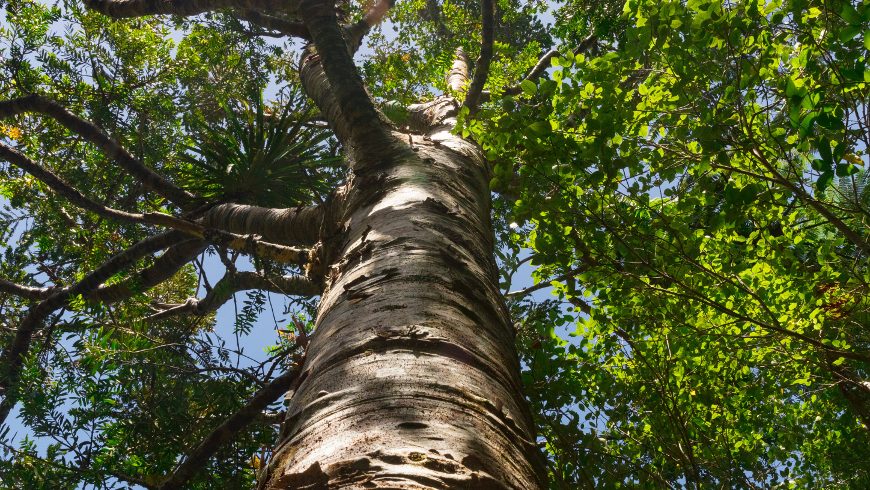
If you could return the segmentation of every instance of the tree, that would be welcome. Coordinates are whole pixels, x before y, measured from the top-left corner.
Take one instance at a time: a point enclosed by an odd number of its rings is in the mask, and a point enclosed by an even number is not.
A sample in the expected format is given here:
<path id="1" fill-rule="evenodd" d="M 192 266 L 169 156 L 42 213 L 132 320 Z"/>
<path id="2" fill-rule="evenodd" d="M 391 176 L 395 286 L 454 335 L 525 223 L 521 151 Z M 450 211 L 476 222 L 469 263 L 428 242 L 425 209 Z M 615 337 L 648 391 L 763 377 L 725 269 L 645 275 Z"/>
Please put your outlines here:
<path id="1" fill-rule="evenodd" d="M 63 11 L 28 2 L 7 5 L 13 40 L 7 89 L 17 95 L 0 102 L 0 117 L 16 120 L 5 132 L 17 145 L 0 145 L 0 156 L 10 164 L 8 194 L 14 205 L 43 193 L 56 195 L 36 227 L 105 230 L 110 240 L 129 244 L 112 251 L 103 243 L 74 259 L 76 244 L 52 242 L 49 230 L 29 228 L 14 259 L 34 261 L 18 271 L 18 278 L 32 284 L 45 274 L 50 286 L 3 282 L 12 309 L 21 312 L 11 326 L 2 356 L 3 419 L 22 400 L 24 419 L 45 408 L 45 400 L 28 404 L 27 382 L 53 377 L 40 365 L 40 351 L 67 347 L 55 337 L 92 327 L 77 314 L 95 308 L 94 320 L 113 315 L 110 305 L 145 295 L 155 312 L 144 320 L 157 323 L 181 315 L 204 315 L 246 288 L 302 295 L 321 294 L 312 336 L 299 321 L 287 351 L 286 373 L 273 378 L 198 444 L 186 439 L 187 456 L 165 477 L 138 468 L 166 464 L 141 461 L 114 472 L 105 452 L 74 447 L 80 472 L 86 475 L 101 467 L 117 478 L 155 488 L 183 487 L 205 461 L 284 390 L 291 390 L 279 439 L 259 481 L 264 488 L 336 487 L 409 485 L 421 488 L 488 487 L 536 488 L 544 486 L 543 463 L 537 453 L 532 418 L 522 392 L 512 323 L 498 288 L 490 216 L 489 168 L 478 146 L 452 133 L 459 109 L 476 110 L 485 83 L 493 40 L 493 4 L 484 1 L 482 53 L 470 81 L 467 58 L 460 49 L 447 82 L 455 95 L 401 108 L 401 121 L 388 123 L 365 89 L 350 55 L 390 6 L 374 3 L 354 23 L 328 2 L 222 1 L 167 2 L 98 0 L 86 2 L 89 13 L 70 2 L 66 7 L 85 29 L 81 44 L 92 42 L 89 22 L 108 30 L 107 68 L 82 55 L 97 86 L 70 83 L 71 62 L 40 49 L 43 43 L 63 46 L 67 40 L 52 35 L 47 27 Z M 143 55 L 113 30 L 159 42 L 161 23 L 150 15 L 190 16 L 220 10 L 229 12 L 227 21 L 309 40 L 298 66 L 298 85 L 317 107 L 318 118 L 299 113 L 296 97 L 284 98 L 283 107 L 267 107 L 257 95 L 252 104 L 190 99 L 192 89 L 207 90 L 208 84 L 190 83 L 186 100 L 197 104 L 186 127 L 160 128 L 166 116 L 148 120 L 152 110 L 168 109 L 173 100 L 137 90 L 127 69 L 161 70 L 151 64 L 172 61 L 165 45 Z M 154 293 L 169 280 L 181 281 L 180 290 L 190 290 L 191 272 L 184 267 L 211 246 L 226 264 L 227 274 L 201 298 L 174 305 Z M 323 175 L 324 140 L 315 120 L 324 119 L 344 151 L 345 180 L 314 204 L 329 176 Z M 98 331 L 98 342 L 112 350 L 127 337 L 152 335 L 128 317 Z M 91 374 L 140 368 L 84 355 L 71 363 L 92 362 Z M 240 251 L 260 261 L 256 272 L 238 272 L 234 260 Z M 84 155 L 81 164 L 47 163 L 53 150 L 73 158 L 97 150 L 102 156 Z M 195 59 L 212 53 L 184 45 L 191 68 L 213 68 Z M 111 106 L 129 100 L 136 115 L 113 115 Z M 282 264 L 304 265 L 304 276 L 281 275 Z M 92 121 L 78 114 L 81 102 L 104 121 Z M 149 17 L 133 24 L 107 23 L 100 15 L 115 19 Z M 236 72 L 227 78 L 257 87 L 257 83 Z M 186 407 L 193 422 L 205 407 Z M 119 402 L 110 392 L 101 394 L 110 406 Z M 149 266 L 136 265 L 163 250 Z M 176 326 L 176 343 L 188 341 Z M 101 189 L 97 175 L 115 189 Z M 72 350 L 90 348 L 77 339 Z M 80 175 L 93 165 L 96 175 Z M 154 397 L 147 388 L 136 395 Z M 31 67 L 33 55 L 43 66 Z"/>
<path id="2" fill-rule="evenodd" d="M 45 488 L 129 483 L 162 488 L 309 487 L 419 484 L 425 487 L 612 488 L 865 488 L 870 477 L 867 306 L 867 38 L 870 7 L 842 1 L 573 1 L 555 6 L 502 0 L 498 2 L 298 3 L 270 0 L 93 0 L 54 7 L 23 1 L 6 4 L 3 59 L 2 146 L 5 242 L 2 271 L 4 418 L 17 401 L 17 417 L 48 446 L 0 433 L 7 456 L 0 466 L 0 479 L 11 486 Z M 247 361 L 235 339 L 252 331 L 254 318 L 272 308 L 267 291 L 293 295 L 294 302 L 274 320 L 280 338 L 265 361 Z M 247 290 L 232 329 L 211 331 L 215 308 Z M 537 283 L 510 290 L 512 280 L 529 263 Z M 285 39 L 314 40 L 300 55 Z M 543 301 L 535 294 L 548 286 L 557 298 Z M 372 54 L 351 61 L 362 41 Z M 226 272 L 218 282 L 208 274 L 219 263 Z M 272 402 L 289 388 L 286 407 Z"/>

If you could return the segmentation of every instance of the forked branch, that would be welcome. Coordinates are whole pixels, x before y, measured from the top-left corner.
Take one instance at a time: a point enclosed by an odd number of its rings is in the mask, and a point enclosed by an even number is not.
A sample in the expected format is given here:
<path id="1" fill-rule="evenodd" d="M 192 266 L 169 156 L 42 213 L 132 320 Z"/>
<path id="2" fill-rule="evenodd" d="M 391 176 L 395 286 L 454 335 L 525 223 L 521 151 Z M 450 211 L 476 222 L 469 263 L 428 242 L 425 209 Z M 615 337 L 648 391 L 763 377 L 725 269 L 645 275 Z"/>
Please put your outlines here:
<path id="1" fill-rule="evenodd" d="M 170 278 L 205 249 L 206 245 L 202 240 L 192 239 L 180 243 L 169 248 L 151 266 L 147 267 L 135 274 L 130 278 L 110 286 L 101 285 L 83 297 L 89 300 L 98 301 L 104 304 L 116 303 L 127 299 L 138 293 L 148 290 Z"/>
<path id="2" fill-rule="evenodd" d="M 376 0 L 372 6 L 363 16 L 359 21 L 347 27 L 348 39 L 351 53 L 355 53 L 358 50 L 363 38 L 372 28 L 380 23 L 394 4 L 394 0 Z"/>
<path id="3" fill-rule="evenodd" d="M 505 89 L 504 92 L 505 95 L 516 95 L 522 93 L 521 83 L 527 80 L 534 81 L 541 77 L 551 65 L 551 60 L 560 54 L 559 50 L 553 49 L 544 54 L 535 65 L 520 82 Z M 589 35 L 578 44 L 573 51 L 574 55 L 582 54 L 586 52 L 591 48 L 597 44 L 598 40 L 597 36 L 593 35 Z"/>
<path id="4" fill-rule="evenodd" d="M 88 198 L 50 171 L 43 168 L 14 149 L 0 143 L 0 159 L 5 159 L 34 176 L 60 195 L 83 208 L 104 217 L 128 222 L 164 226 L 183 232 L 195 238 L 206 239 L 210 242 L 264 258 L 286 263 L 290 262 L 300 264 L 304 263 L 307 257 L 307 251 L 267 242 L 253 235 L 243 236 L 216 229 L 209 229 L 198 223 L 161 213 L 131 213 L 107 207 Z"/>
<path id="5" fill-rule="evenodd" d="M 43 168 L 16 150 L 0 143 L 0 160 L 7 160 L 43 182 L 51 189 L 75 204 L 106 218 L 135 223 L 148 224 L 168 227 L 185 233 L 191 236 L 264 258 L 283 262 L 304 263 L 307 257 L 307 251 L 265 241 L 252 234 L 245 236 L 235 234 L 218 229 L 213 229 L 196 222 L 161 213 L 131 213 L 111 208 L 90 199 L 49 170 Z M 257 214 L 266 217 L 267 221 L 301 215 L 306 208 L 288 209 L 283 210 L 236 205 L 225 205 L 212 217 L 229 216 L 221 211 L 227 212 L 237 220 L 249 222 L 241 218 L 246 214 Z M 288 235 L 293 236 L 295 230 L 285 222 L 281 229 L 289 229 Z M 268 226 L 257 228 L 263 231 L 276 229 Z M 235 223 L 235 219 L 230 219 L 228 223 Z M 244 226 L 238 226 L 242 229 L 249 229 Z"/>
<path id="6" fill-rule="evenodd" d="M 173 275 L 203 250 L 205 245 L 202 241 L 193 239 L 169 247 L 166 252 L 157 259 L 154 264 L 141 270 L 129 279 L 108 286 L 101 284 L 95 288 L 82 294 L 84 298 L 93 301 L 98 301 L 104 304 L 111 304 L 125 300 L 138 293 L 156 286 Z M 27 299 L 34 300 L 41 300 L 46 299 L 55 294 L 69 290 L 73 286 L 61 287 L 36 287 L 20 285 L 4 279 L 0 279 L 0 291 Z"/>
<path id="7" fill-rule="evenodd" d="M 393 142 L 392 138 L 364 87 L 361 77 L 353 62 L 348 46 L 337 18 L 333 3 L 318 0 L 301 0 L 298 13 L 310 32 L 316 48 L 316 53 L 310 53 L 306 58 L 308 62 L 319 61 L 322 65 L 330 88 L 340 109 L 340 116 L 347 125 L 347 133 L 338 132 L 338 136 L 346 138 L 344 142 L 352 153 L 359 156 L 355 161 L 377 160 Z M 326 112 L 322 106 L 321 111 Z"/>
<path id="8" fill-rule="evenodd" d="M 31 175 L 43 183 L 56 193 L 76 205 L 103 217 L 130 222 L 141 223 L 145 222 L 144 216 L 136 213 L 130 213 L 105 206 L 85 196 L 77 189 L 49 170 L 37 164 L 15 149 L 0 142 L 0 160 L 5 160 Z"/>
<path id="9" fill-rule="evenodd" d="M 12 340 L 0 356 L 0 393 L 4 397 L 0 407 L 0 423 L 4 422 L 16 400 L 9 389 L 17 383 L 34 333 L 53 312 L 65 306 L 69 300 L 79 295 L 84 295 L 97 288 L 112 276 L 132 265 L 141 258 L 171 246 L 183 240 L 185 236 L 179 232 L 172 231 L 147 238 L 111 258 L 102 265 L 88 274 L 80 281 L 71 287 L 58 290 L 30 309 L 19 325 Z"/>

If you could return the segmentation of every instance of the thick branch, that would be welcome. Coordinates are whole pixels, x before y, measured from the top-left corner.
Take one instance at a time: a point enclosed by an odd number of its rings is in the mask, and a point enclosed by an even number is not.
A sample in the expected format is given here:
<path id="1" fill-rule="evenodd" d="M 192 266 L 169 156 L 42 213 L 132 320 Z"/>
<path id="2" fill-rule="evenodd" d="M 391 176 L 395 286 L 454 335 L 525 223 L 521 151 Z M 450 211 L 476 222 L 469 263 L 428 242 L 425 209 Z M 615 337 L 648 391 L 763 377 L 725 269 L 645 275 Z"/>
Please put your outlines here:
<path id="1" fill-rule="evenodd" d="M 4 279 L 0 279 L 0 292 L 6 293 L 23 298 L 34 300 L 39 300 L 44 299 L 51 294 L 54 288 L 48 288 L 27 286 L 18 284 Z"/>
<path id="2" fill-rule="evenodd" d="M 490 67 L 490 63 L 493 55 L 494 33 L 494 4 L 493 0 L 481 0 L 482 22 L 482 35 L 480 55 L 475 64 L 474 74 L 463 103 L 472 113 L 476 110 L 479 103 L 482 91 L 488 77 Z"/>
<path id="3" fill-rule="evenodd" d="M 251 422 L 258 418 L 263 409 L 273 402 L 290 389 L 298 377 L 302 363 L 300 358 L 294 365 L 292 369 L 271 381 L 268 385 L 257 391 L 248 403 L 205 437 L 188 455 L 185 459 L 163 483 L 159 488 L 165 490 L 183 488 L 185 483 L 208 462 L 211 457 L 228 441 L 232 439 Z"/>
<path id="4" fill-rule="evenodd" d="M 26 172 L 45 184 L 53 191 L 78 206 L 104 217 L 112 218 L 139 223 L 143 222 L 143 216 L 107 207 L 88 198 L 79 191 L 52 172 L 43 168 L 16 150 L 0 142 L 0 160 L 5 160 Z"/>
<path id="5" fill-rule="evenodd" d="M 180 315 L 191 315 L 202 316 L 215 311 L 232 298 L 235 293 L 245 290 L 258 289 L 288 295 L 311 297 L 320 293 L 319 286 L 306 277 L 298 275 L 270 277 L 253 272 L 229 272 L 218 282 L 206 296 L 201 299 L 191 298 L 183 304 L 175 306 L 150 316 L 146 320 L 150 322 Z"/>
<path id="6" fill-rule="evenodd" d="M 209 242 L 256 256 L 261 258 L 274 260 L 283 263 L 293 263 L 301 265 L 307 261 L 308 255 L 308 250 L 263 241 L 259 236 L 251 234 L 243 236 L 216 230 L 206 230 L 205 237 Z"/>
<path id="7" fill-rule="evenodd" d="M 191 16 L 206 12 L 229 8 L 251 9 L 256 8 L 266 10 L 278 9 L 291 10 L 295 7 L 295 2 L 291 1 L 271 0 L 84 0 L 85 5 L 91 9 L 114 18 L 126 18 L 150 15 L 168 15 Z"/>
<path id="8" fill-rule="evenodd" d="M 240 235 L 228 232 L 221 229 L 206 228 L 200 224 L 160 213 L 144 213 L 143 217 L 145 222 L 170 227 L 183 232 L 197 238 L 203 238 L 211 243 L 247 253 L 261 258 L 274 260 L 284 263 L 295 263 L 301 265 L 307 261 L 307 250 L 286 246 L 265 241 L 256 234 Z"/>
<path id="9" fill-rule="evenodd" d="M 454 61 L 447 77 L 448 88 L 455 94 L 459 93 L 467 86 L 469 77 L 468 74 L 468 70 L 469 61 L 467 55 L 461 47 L 456 49 Z"/>
<path id="10" fill-rule="evenodd" d="M 155 261 L 153 265 L 144 269 L 133 276 L 119 283 L 108 286 L 101 286 L 86 295 L 87 299 L 107 304 L 115 303 L 129 298 L 136 294 L 147 290 L 163 282 L 171 277 L 204 250 L 205 246 L 202 240 L 192 239 L 178 244 L 171 247 Z"/>
<path id="11" fill-rule="evenodd" d="M 262 241 L 252 236 L 240 236 L 220 230 L 208 229 L 196 223 L 160 213 L 130 213 L 110 208 L 89 199 L 51 172 L 40 167 L 15 150 L 0 143 L 0 158 L 5 159 L 26 171 L 72 202 L 101 216 L 137 223 L 145 223 L 171 227 L 198 238 L 206 238 L 211 242 L 262 257 L 284 262 L 303 263 L 308 255 L 306 251 Z M 201 244 L 194 248 L 203 249 Z M 191 255 L 184 263 L 192 259 Z M 193 252 L 193 257 L 199 252 Z"/>
<path id="12" fill-rule="evenodd" d="M 50 116 L 72 132 L 96 145 L 109 157 L 113 159 L 146 187 L 178 205 L 183 206 L 191 201 L 194 196 L 176 186 L 146 166 L 94 124 L 73 114 L 54 101 L 38 95 L 31 95 L 23 97 L 0 102 L 0 118 L 5 118 L 28 112 L 35 112 Z"/>
<path id="13" fill-rule="evenodd" d="M 42 168 L 15 150 L 0 143 L 0 159 L 6 159 L 29 173 L 72 202 L 103 217 L 136 223 L 144 223 L 169 227 L 198 238 L 208 238 L 211 242 L 266 258 L 286 262 L 303 263 L 307 252 L 280 245 L 270 244 L 254 238 L 236 235 L 219 230 L 208 229 L 196 223 L 161 213 L 130 213 L 110 208 L 91 200 L 51 172 Z M 204 247 L 198 246 L 199 251 Z M 191 260 L 192 256 L 184 262 Z"/>
<path id="14" fill-rule="evenodd" d="M 150 289 L 168 279 L 203 250 L 205 246 L 202 240 L 188 240 L 177 245 L 171 246 L 153 265 L 142 270 L 132 277 L 119 283 L 108 286 L 101 285 L 83 295 L 89 300 L 109 304 L 125 300 L 140 292 Z M 33 287 L 16 284 L 0 278 L 0 292 L 4 292 L 32 300 L 40 300 L 49 298 L 52 294 L 69 290 L 69 287 Z"/>
<path id="15" fill-rule="evenodd" d="M 237 17 L 259 27 L 270 30 L 275 31 L 288 36 L 300 38 L 307 40 L 311 39 L 310 34 L 304 24 L 298 22 L 294 22 L 278 17 L 266 14 L 256 10 L 244 10 L 236 13 Z"/>
<path id="16" fill-rule="evenodd" d="M 299 62 L 299 77 L 304 92 L 312 99 L 330 128 L 334 131 L 339 141 L 346 142 L 351 140 L 351 129 L 349 123 L 342 115 L 341 106 L 332 90 L 321 62 L 321 58 L 316 53 L 314 45 L 308 45 L 304 49 Z"/>
<path id="17" fill-rule="evenodd" d="M 371 157 L 375 162 L 381 157 L 383 150 L 391 145 L 393 141 L 365 88 L 348 49 L 348 44 L 338 23 L 334 5 L 323 0 L 301 0 L 299 8 L 299 14 L 310 32 L 316 48 L 316 55 L 320 58 L 326 77 L 341 111 L 341 117 L 348 126 L 348 134 L 337 133 L 350 139 L 343 141 L 350 149 L 352 154 L 360 154 L 356 161 L 365 161 Z M 314 61 L 309 54 L 308 61 Z"/>
<path id="18" fill-rule="evenodd" d="M 72 287 L 61 289 L 30 309 L 20 324 L 13 339 L 0 356 L 0 392 L 4 397 L 0 409 L 0 424 L 4 421 L 16 400 L 10 393 L 10 388 L 18 381 L 23 362 L 29 349 L 31 340 L 34 333 L 51 313 L 66 305 L 69 300 L 79 295 L 84 295 L 96 288 L 115 274 L 128 267 L 143 257 L 173 245 L 183 239 L 184 235 L 179 232 L 173 231 L 146 238 L 111 258 L 102 265 L 88 274 Z"/>
<path id="19" fill-rule="evenodd" d="M 351 128 L 349 123 L 342 115 L 341 107 L 337 98 L 331 87 L 317 51 L 313 45 L 307 45 L 300 59 L 299 70 L 300 81 L 305 92 L 315 103 L 320 110 L 322 115 L 336 134 L 340 141 L 346 142 L 351 140 Z M 380 22 L 393 4 L 392 0 L 378 0 L 366 14 L 359 21 L 345 29 L 345 33 L 349 52 L 354 53 L 358 50 L 364 37 L 372 27 Z"/>
<path id="20" fill-rule="evenodd" d="M 356 52 L 361 44 L 363 38 L 370 30 L 373 27 L 380 23 L 394 4 L 394 0 L 376 0 L 372 6 L 363 16 L 360 20 L 347 28 L 347 32 L 348 42 L 352 53 Z"/>
<path id="21" fill-rule="evenodd" d="M 508 87 L 504 90 L 504 95 L 516 95 L 522 92 L 521 83 L 527 80 L 534 81 L 538 79 L 550 66 L 551 59 L 560 54 L 558 50 L 553 49 L 542 56 L 536 64 L 520 82 L 512 86 Z M 597 43 L 598 39 L 595 35 L 589 35 L 581 41 L 579 45 L 573 50 L 573 54 L 576 55 L 584 53 Z"/>
<path id="22" fill-rule="evenodd" d="M 334 211 L 337 201 L 331 200 L 323 205 L 297 208 L 277 209 L 238 204 L 224 204 L 211 208 L 202 218 L 203 225 L 209 228 L 219 229 L 234 233 L 260 235 L 267 241 L 286 244 L 312 245 L 318 241 L 321 229 L 325 225 L 334 226 Z"/>

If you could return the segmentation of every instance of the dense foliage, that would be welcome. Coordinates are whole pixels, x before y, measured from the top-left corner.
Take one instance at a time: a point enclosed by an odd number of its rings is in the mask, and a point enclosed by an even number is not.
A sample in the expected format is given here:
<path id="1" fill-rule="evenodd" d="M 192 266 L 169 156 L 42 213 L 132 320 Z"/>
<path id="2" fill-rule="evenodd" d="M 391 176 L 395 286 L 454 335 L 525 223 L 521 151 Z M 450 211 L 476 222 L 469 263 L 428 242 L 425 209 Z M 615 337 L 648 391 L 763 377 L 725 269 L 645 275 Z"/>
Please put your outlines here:
<path id="1" fill-rule="evenodd" d="M 870 484 L 870 305 L 865 299 L 870 281 L 870 175 L 867 171 L 870 5 L 843 1 L 572 0 L 559 5 L 503 0 L 496 2 L 495 52 L 481 109 L 460 114 L 461 133 L 481 144 L 492 164 L 502 276 L 516 324 L 526 384 L 554 488 L 867 488 Z M 0 1 L 0 90 L 9 98 L 40 92 L 94 122 L 151 166 L 194 193 L 269 206 L 315 203 L 343 175 L 335 169 L 340 153 L 295 91 L 294 47 L 229 14 L 113 21 L 85 9 L 77 2 Z M 216 325 L 214 316 L 146 321 L 154 303 L 180 303 L 208 286 L 208 260 L 268 271 L 281 267 L 214 248 L 163 284 L 111 306 L 80 298 L 47 322 L 17 384 L 21 429 L 4 431 L 0 481 L 14 488 L 150 485 L 172 470 L 178 459 L 288 363 L 296 318 L 308 305 L 272 308 L 263 292 L 240 298 L 235 326 Z M 72 206 L 31 176 L 5 164 L 2 168 L 2 279 L 30 285 L 69 284 L 143 236 L 141 228 L 119 225 Z M 460 46 L 474 59 L 480 51 L 478 2 L 397 1 L 387 22 L 369 36 L 359 61 L 371 92 L 386 108 L 426 99 L 448 90 L 443 78 Z M 48 118 L 26 116 L 2 121 L 0 141 L 17 148 L 103 203 L 132 212 L 167 208 L 113 168 L 107 157 Z M 265 419 L 237 437 L 190 484 L 197 488 L 249 487 L 276 433 Z M 29 303 L 2 293 L 2 342 L 7 343 Z M 276 344 L 264 354 L 242 349 L 238 339 L 247 335 L 270 336 Z M 531 262 L 538 287 L 516 281 Z M 543 70 L 530 71 L 548 49 Z M 136 281 L 120 273 L 110 283 Z M 349 4 L 348 15 L 358 15 L 361 5 Z"/>
<path id="2" fill-rule="evenodd" d="M 558 296 L 576 305 L 575 319 L 551 312 L 527 317 L 523 331 L 527 340 L 528 376 L 553 464 L 553 479 L 565 488 L 609 482 L 633 485 L 709 487 L 865 488 L 870 482 L 866 453 L 870 438 L 870 390 L 868 386 L 868 212 L 870 205 L 866 159 L 868 128 L 866 69 L 870 8 L 845 2 L 690 2 L 628 1 L 621 10 L 625 31 L 599 31 L 599 49 L 577 54 L 562 48 L 546 80 L 525 84 L 517 100 L 504 99 L 470 129 L 496 161 L 493 186 L 513 196 L 514 219 L 521 225 L 513 240 L 534 250 L 537 278 L 552 281 Z"/>

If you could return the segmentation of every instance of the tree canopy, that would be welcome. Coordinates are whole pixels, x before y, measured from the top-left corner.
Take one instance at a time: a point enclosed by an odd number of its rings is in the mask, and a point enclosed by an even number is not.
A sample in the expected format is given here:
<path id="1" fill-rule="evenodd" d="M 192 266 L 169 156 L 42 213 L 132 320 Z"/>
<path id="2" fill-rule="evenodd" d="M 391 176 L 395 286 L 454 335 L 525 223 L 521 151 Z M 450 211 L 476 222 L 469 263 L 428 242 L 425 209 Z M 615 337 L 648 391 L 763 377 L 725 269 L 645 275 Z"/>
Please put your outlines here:
<path id="1" fill-rule="evenodd" d="M 863 488 L 870 486 L 870 269 L 870 177 L 868 173 L 870 4 L 842 1 L 571 0 L 563 2 L 399 0 L 365 38 L 356 62 L 379 109 L 399 127 L 409 124 L 407 106 L 450 92 L 468 93 L 456 131 L 481 146 L 491 165 L 499 272 L 516 329 L 525 385 L 552 488 Z M 17 405 L 1 435 L 0 482 L 13 488 L 156 487 L 188 460 L 200 465 L 184 480 L 189 488 L 251 488 L 276 436 L 283 377 L 297 368 L 314 313 L 314 298 L 273 303 L 272 293 L 317 294 L 303 276 L 313 265 L 297 250 L 170 220 L 169 215 L 202 216 L 201 206 L 233 204 L 296 209 L 325 202 L 334 186 L 347 179 L 346 152 L 299 89 L 300 23 L 268 2 L 225 1 L 217 12 L 176 12 L 116 21 L 103 13 L 105 1 L 0 1 L 0 191 L 1 197 L 0 309 L 6 415 Z M 379 9 L 370 2 L 338 2 L 340 18 L 351 27 Z M 475 66 L 469 85 L 453 86 L 445 79 L 459 51 Z M 198 462 L 192 455 L 220 427 L 234 427 L 210 456 Z M 236 294 L 233 326 L 217 322 L 213 312 Z M 32 335 L 20 366 L 14 367 L 16 341 L 28 327 Z M 245 349 L 245 337 L 270 339 L 266 353 Z M 50 311 L 32 305 L 60 297 Z M 517 280 L 531 265 L 534 284 Z"/>

